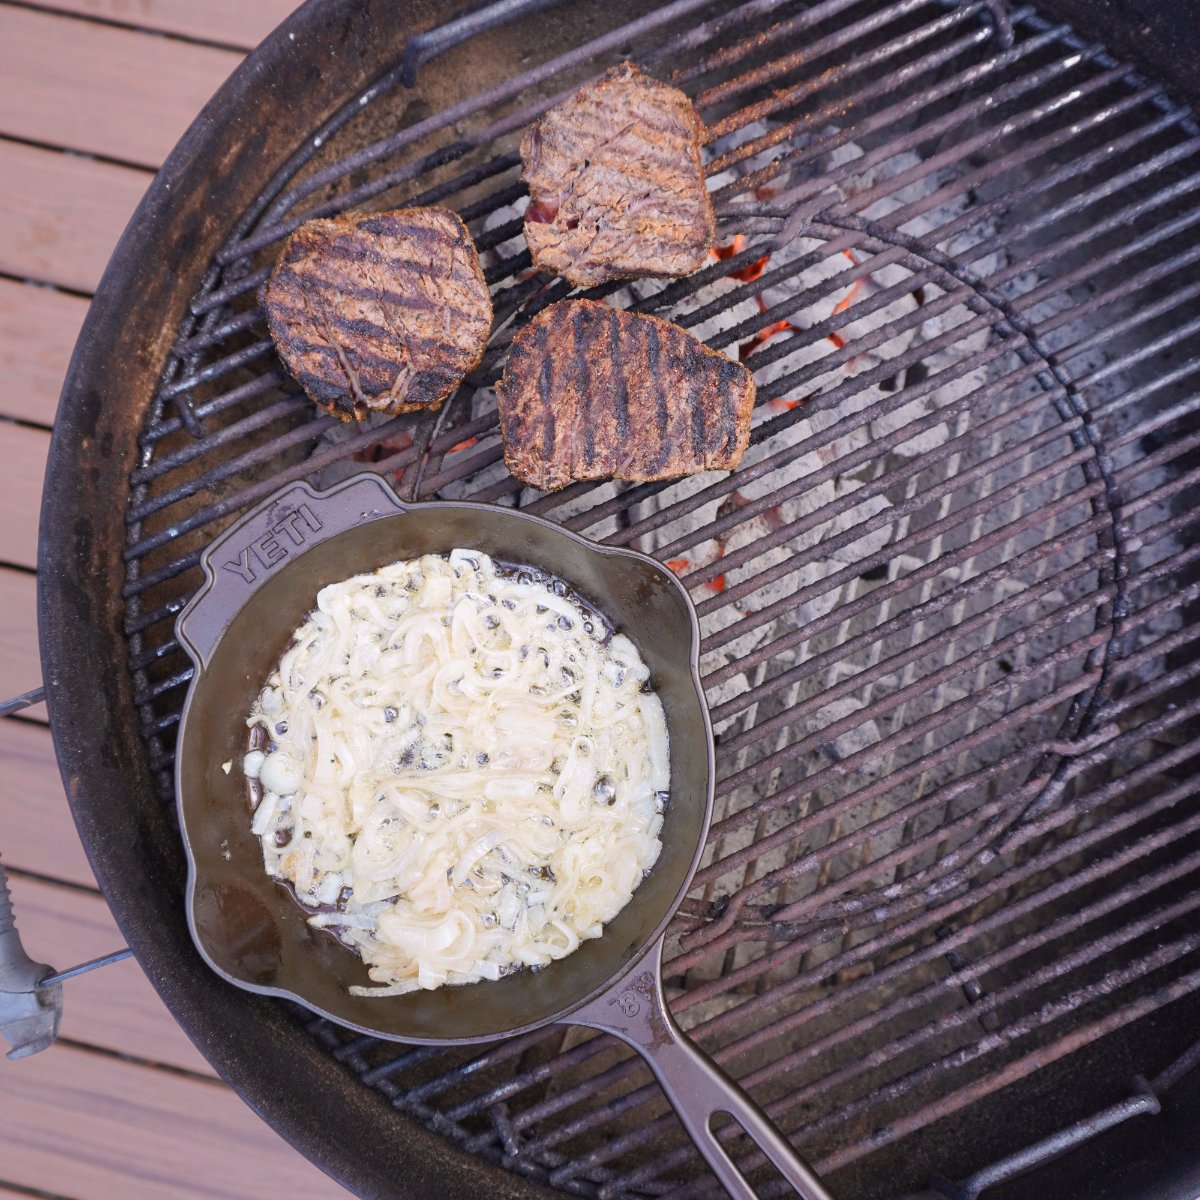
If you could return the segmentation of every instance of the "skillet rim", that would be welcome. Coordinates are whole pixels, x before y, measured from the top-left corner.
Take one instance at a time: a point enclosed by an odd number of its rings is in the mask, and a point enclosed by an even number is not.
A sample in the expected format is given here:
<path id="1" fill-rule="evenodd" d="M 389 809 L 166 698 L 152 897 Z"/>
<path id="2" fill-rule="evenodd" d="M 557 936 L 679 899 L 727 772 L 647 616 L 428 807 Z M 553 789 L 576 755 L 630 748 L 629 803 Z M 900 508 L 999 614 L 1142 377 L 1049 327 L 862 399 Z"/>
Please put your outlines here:
<path id="1" fill-rule="evenodd" d="M 453 1046 L 485 1043 L 521 1035 L 562 1021 L 605 995 L 645 963 L 648 954 L 662 938 L 689 890 L 705 849 L 715 797 L 715 748 L 711 719 L 699 669 L 701 630 L 693 601 L 676 574 L 652 556 L 631 548 L 605 545 L 541 516 L 497 505 L 468 501 L 403 501 L 383 476 L 364 470 L 321 491 L 304 480 L 286 484 L 240 516 L 207 545 L 200 559 L 206 579 L 175 618 L 176 637 L 195 667 L 181 711 L 174 768 L 175 807 L 188 868 L 184 894 L 187 931 L 205 965 L 226 982 L 246 992 L 287 1000 L 344 1028 L 399 1044 Z M 366 517 L 366 522 L 435 512 L 488 510 L 506 522 L 531 524 L 577 544 L 585 553 L 602 558 L 630 559 L 649 567 L 654 574 L 667 581 L 688 619 L 688 672 L 699 710 L 706 768 L 702 818 L 694 827 L 695 845 L 687 871 L 653 927 L 617 971 L 567 1005 L 537 1019 L 512 1028 L 453 1038 L 403 1036 L 344 1018 L 288 988 L 259 984 L 231 973 L 214 961 L 196 924 L 195 907 L 197 889 L 204 877 L 192 846 L 185 809 L 182 749 L 186 742 L 192 708 L 205 671 L 204 657 L 187 635 L 184 624 L 214 589 L 217 577 L 212 558 L 223 546 L 240 538 L 244 528 L 291 493 L 301 491 L 320 504 L 366 482 L 375 484 L 395 508 Z M 228 620 L 207 651 L 210 661 L 249 600 L 275 576 L 270 572 L 260 575 L 240 601 L 230 608 Z M 344 536 L 360 525 L 352 525 L 315 540 L 288 565 L 302 563 L 309 550 Z M 638 902 L 636 889 L 629 903 Z"/>

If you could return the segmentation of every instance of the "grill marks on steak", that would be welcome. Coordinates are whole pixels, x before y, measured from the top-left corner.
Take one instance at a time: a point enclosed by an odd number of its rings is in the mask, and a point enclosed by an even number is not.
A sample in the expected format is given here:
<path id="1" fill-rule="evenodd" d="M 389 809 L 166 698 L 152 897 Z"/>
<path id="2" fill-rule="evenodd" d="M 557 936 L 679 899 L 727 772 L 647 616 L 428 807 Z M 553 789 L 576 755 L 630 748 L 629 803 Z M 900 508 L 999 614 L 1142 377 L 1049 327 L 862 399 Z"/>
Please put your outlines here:
<path id="1" fill-rule="evenodd" d="M 259 297 L 281 360 L 318 406 L 346 421 L 375 412 L 396 413 L 437 406 L 481 360 L 492 325 L 492 304 L 472 239 L 459 217 L 445 208 L 427 207 L 380 213 L 354 213 L 306 222 L 288 238 L 272 276 L 263 284 Z"/>
<path id="2" fill-rule="evenodd" d="M 573 480 L 612 478 L 635 481 L 675 478 L 705 470 L 736 468 L 746 450 L 756 390 L 748 369 L 705 346 L 681 328 L 656 317 L 624 312 L 594 301 L 574 300 L 550 305 L 514 338 L 497 395 L 506 464 L 513 475 L 539 490 L 553 491 Z"/>
<path id="3" fill-rule="evenodd" d="M 525 135 L 520 151 L 531 199 L 523 230 L 536 267 L 561 275 L 577 286 L 591 286 L 616 279 L 644 276 L 682 276 L 703 266 L 714 239 L 714 216 L 699 155 L 703 125 L 686 94 L 641 73 L 634 65 L 625 62 L 547 112 Z"/>

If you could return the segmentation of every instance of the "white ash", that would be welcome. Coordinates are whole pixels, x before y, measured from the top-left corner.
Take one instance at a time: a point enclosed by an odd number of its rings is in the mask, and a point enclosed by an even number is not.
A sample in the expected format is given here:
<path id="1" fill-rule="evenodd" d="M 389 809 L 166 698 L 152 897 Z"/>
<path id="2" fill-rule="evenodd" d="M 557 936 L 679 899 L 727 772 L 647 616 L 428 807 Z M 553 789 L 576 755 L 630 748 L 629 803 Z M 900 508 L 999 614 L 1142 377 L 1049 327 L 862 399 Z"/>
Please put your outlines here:
<path id="1" fill-rule="evenodd" d="M 802 704 L 806 710 L 761 744 L 754 741 L 721 767 L 725 776 L 804 738 L 813 748 L 718 801 L 718 817 L 817 775 L 812 788 L 766 820 L 768 833 L 956 741 L 1079 674 L 1076 660 L 1013 689 L 1005 681 L 1092 628 L 1087 611 L 1042 638 L 1018 640 L 1009 652 L 987 652 L 1032 621 L 1095 589 L 1097 576 L 1088 570 L 1007 617 L 983 619 L 971 634 L 958 628 L 997 602 L 1081 561 L 1091 548 L 1065 538 L 1063 550 L 956 602 L 927 622 L 905 622 L 884 638 L 868 637 L 878 626 L 1066 531 L 1088 513 L 1083 501 L 1054 522 L 1039 522 L 982 552 L 970 544 L 1081 487 L 1078 470 L 1022 489 L 1027 474 L 1070 451 L 1065 437 L 1049 438 L 1059 421 L 1048 400 L 1015 425 L 986 437 L 965 434 L 1042 390 L 1035 380 L 987 397 L 987 386 L 1019 364 L 1012 353 L 966 371 L 959 364 L 996 344 L 1000 313 L 979 322 L 971 290 L 941 277 L 921 279 L 899 261 L 877 266 L 865 244 L 832 251 L 808 229 L 771 254 L 768 273 L 810 256 L 815 260 L 793 277 L 763 288 L 718 277 L 673 308 L 654 304 L 669 281 L 633 281 L 609 301 L 659 312 L 735 358 L 753 335 L 730 332 L 752 319 L 793 324 L 745 355 L 760 390 L 754 426 L 798 411 L 798 419 L 749 450 L 735 487 L 635 538 L 637 548 L 673 561 L 681 575 L 704 571 L 690 591 L 701 605 L 776 567 L 787 573 L 706 614 L 702 626 L 710 635 L 744 620 L 737 637 L 704 655 L 702 669 L 711 675 L 792 634 L 796 644 L 708 689 L 714 708 L 793 669 L 789 684 L 721 720 L 717 732 L 727 738 Z M 778 187 L 808 186 L 820 204 L 895 226 L 985 279 L 1002 273 L 1001 294 L 1014 301 L 1045 282 L 1041 273 L 1014 268 L 997 219 L 972 220 L 947 239 L 939 231 L 975 205 L 974 194 L 954 186 L 963 163 L 903 181 L 921 162 L 912 151 L 854 170 L 864 148 L 849 142 L 790 170 Z M 754 869 L 759 878 L 800 851 L 844 840 L 846 848 L 824 871 L 793 882 L 773 899 L 795 899 L 1022 782 L 1021 770 L 999 776 L 983 790 L 867 837 L 854 831 L 1023 743 L 1053 736 L 1064 707 L 1059 704 L 971 756 L 952 756 L 841 819 L 812 829 L 803 842 L 766 855 Z M 897 549 L 867 577 L 850 570 L 839 584 L 824 582 L 971 502 L 1018 489 L 943 537 Z M 676 482 L 632 507 L 624 519 L 633 526 L 722 480 L 712 473 Z M 800 150 L 838 132 L 826 127 L 785 147 L 773 146 L 709 181 L 713 190 L 768 164 L 784 150 Z M 913 647 L 928 647 L 924 654 L 846 694 L 825 700 L 828 690 Z M 1042 432 L 1049 444 L 960 487 L 943 486 Z M 606 482 L 552 509 L 557 520 L 581 516 L 630 487 Z M 964 714 L 881 754 L 878 743 L 961 700 Z M 838 621 L 838 612 L 942 558 L 938 573 Z M 507 478 L 501 460 L 472 477 L 442 487 L 444 498 L 468 497 Z M 1095 395 L 1119 395 L 1119 376 L 1103 377 L 1108 351 L 1099 345 L 1073 365 L 1078 372 L 1101 372 Z M 521 231 L 480 255 L 486 269 L 525 250 Z M 1079 297 L 1053 295 L 1028 308 L 1027 320 L 1051 319 Z M 495 411 L 494 394 L 481 388 L 455 408 L 473 419 Z M 719 539 L 710 532 L 715 520 L 761 500 L 767 510 L 739 520 Z M 489 232 L 521 217 L 526 199 L 487 216 L 476 232 Z M 925 689 L 924 677 L 979 652 L 981 663 Z M 850 317 L 833 338 L 805 334 L 837 312 Z M 796 457 L 755 479 L 743 478 L 749 469 L 793 450 Z M 614 517 L 585 530 L 598 537 L 626 537 Z M 895 320 L 907 324 L 874 347 L 865 345 L 873 333 Z M 736 144 L 771 132 L 771 122 L 757 122 L 738 133 Z M 860 208 L 858 197 L 891 179 L 896 188 Z M 750 825 L 715 849 L 721 855 L 754 836 Z M 958 410 L 914 435 L 904 431 L 952 406 Z M 771 234 L 747 236 L 744 249 L 772 250 Z M 1079 335 L 1069 323 L 1048 341 L 1055 350 Z M 832 541 L 878 518 L 880 523 L 839 548 Z M 860 713 L 862 721 L 827 739 L 821 731 Z M 523 487 L 502 501 L 529 505 L 540 494 Z M 716 317 L 689 324 L 689 315 L 718 300 Z M 964 293 L 941 313 L 931 313 L 951 286 Z M 843 386 L 848 394 L 823 411 L 818 399 Z M 936 193 L 939 202 L 927 213 L 902 213 Z M 894 518 L 893 507 L 927 495 L 928 502 Z M 746 547 L 760 548 L 744 565 L 723 565 Z M 498 432 L 491 430 L 468 453 L 498 446 Z M 720 229 L 724 246 L 740 231 L 732 217 Z M 709 161 L 736 145 L 726 140 L 705 149 Z M 753 616 L 774 604 L 782 614 L 760 625 Z M 897 291 L 888 304 L 867 312 L 883 290 Z M 501 292 L 529 277 L 524 271 L 498 285 Z M 910 366 L 889 371 L 887 365 L 912 352 Z M 804 379 L 786 389 L 779 381 L 800 370 Z M 862 494 L 840 514 L 826 507 Z M 861 635 L 866 645 L 854 653 L 841 648 Z M 981 324 L 973 333 L 953 336 L 968 321 Z M 787 486 L 796 494 L 770 503 Z M 337 464 L 345 475 L 363 464 Z M 942 349 L 923 349 L 945 335 Z"/>

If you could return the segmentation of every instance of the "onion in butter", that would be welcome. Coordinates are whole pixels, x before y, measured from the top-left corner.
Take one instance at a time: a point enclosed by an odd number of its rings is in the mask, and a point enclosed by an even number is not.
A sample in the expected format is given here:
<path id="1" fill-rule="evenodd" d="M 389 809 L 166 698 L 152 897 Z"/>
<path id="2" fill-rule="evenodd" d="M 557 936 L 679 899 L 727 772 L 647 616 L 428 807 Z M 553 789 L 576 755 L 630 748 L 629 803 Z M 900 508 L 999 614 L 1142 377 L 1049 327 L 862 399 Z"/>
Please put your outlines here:
<path id="1" fill-rule="evenodd" d="M 501 569 L 480 551 L 459 550 L 399 563 L 325 587 L 257 700 L 247 724 L 261 730 L 243 765 L 256 805 L 251 829 L 261 838 L 265 870 L 291 885 L 316 926 L 329 928 L 363 957 L 374 984 L 355 993 L 385 995 L 500 977 L 522 967 L 537 968 L 570 953 L 618 915 L 658 856 L 670 761 L 664 712 L 636 646 L 575 599 L 561 583 L 529 571 Z"/>

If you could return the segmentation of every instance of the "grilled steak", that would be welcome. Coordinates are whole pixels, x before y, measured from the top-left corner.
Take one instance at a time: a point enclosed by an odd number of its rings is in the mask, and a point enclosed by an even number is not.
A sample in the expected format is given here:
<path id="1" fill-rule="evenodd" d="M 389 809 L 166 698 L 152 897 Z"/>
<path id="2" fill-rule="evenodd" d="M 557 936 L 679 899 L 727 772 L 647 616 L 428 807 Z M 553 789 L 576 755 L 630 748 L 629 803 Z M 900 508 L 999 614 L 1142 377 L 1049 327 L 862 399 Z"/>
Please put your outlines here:
<path id="1" fill-rule="evenodd" d="M 379 213 L 357 213 L 306 222 L 287 239 L 275 270 L 259 293 L 280 358 L 317 405 L 344 420 L 360 419 L 372 411 L 394 413 L 438 406 L 482 357 L 492 322 L 492 305 L 471 237 L 459 217 L 444 208 L 426 207 Z"/>
<path id="2" fill-rule="evenodd" d="M 734 469 L 746 450 L 755 395 L 754 379 L 745 367 L 704 346 L 683 328 L 652 316 L 627 313 L 594 301 L 576 300 L 551 304 L 515 337 L 497 393 L 506 464 L 513 475 L 539 489 L 550 492 L 572 481 L 613 477 L 633 481 L 673 478 L 710 469 Z"/>
<path id="3" fill-rule="evenodd" d="M 701 122 L 688 96 L 625 63 L 609 71 L 599 82 L 585 86 L 543 116 L 525 135 L 520 151 L 531 199 L 523 230 L 536 267 L 561 275 L 576 286 L 590 286 L 614 279 L 651 275 L 683 276 L 701 267 L 714 240 L 714 217 L 700 158 Z"/>

